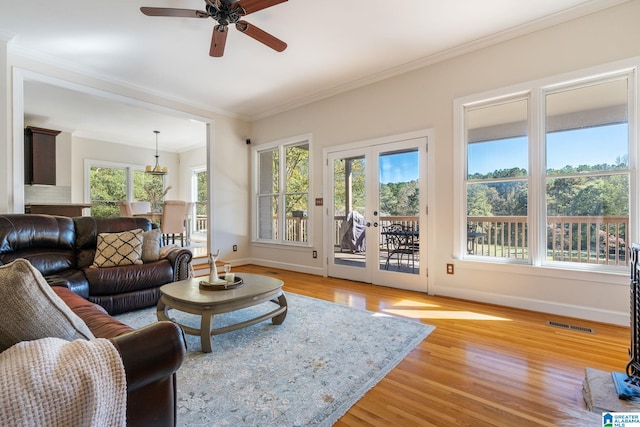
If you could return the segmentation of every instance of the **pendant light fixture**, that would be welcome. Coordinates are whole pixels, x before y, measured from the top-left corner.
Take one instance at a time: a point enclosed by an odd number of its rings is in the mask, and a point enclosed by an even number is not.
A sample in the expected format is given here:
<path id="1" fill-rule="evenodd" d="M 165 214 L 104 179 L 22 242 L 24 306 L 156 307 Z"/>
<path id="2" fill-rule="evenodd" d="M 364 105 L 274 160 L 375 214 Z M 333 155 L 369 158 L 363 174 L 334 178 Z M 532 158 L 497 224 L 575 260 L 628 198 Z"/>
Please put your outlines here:
<path id="1" fill-rule="evenodd" d="M 155 166 L 149 165 L 145 166 L 145 172 L 154 175 L 165 175 L 169 172 L 167 167 L 162 167 L 159 165 L 158 142 L 158 134 L 161 132 L 155 129 L 154 132 L 156 136 L 155 160 Z"/>

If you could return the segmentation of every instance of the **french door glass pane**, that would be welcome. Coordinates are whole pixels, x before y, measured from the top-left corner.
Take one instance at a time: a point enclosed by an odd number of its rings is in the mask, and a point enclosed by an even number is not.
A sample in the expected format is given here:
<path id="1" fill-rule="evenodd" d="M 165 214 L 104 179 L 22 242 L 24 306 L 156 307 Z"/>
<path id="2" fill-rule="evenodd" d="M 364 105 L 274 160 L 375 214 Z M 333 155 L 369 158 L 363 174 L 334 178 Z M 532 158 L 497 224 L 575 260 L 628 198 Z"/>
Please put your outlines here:
<path id="1" fill-rule="evenodd" d="M 420 209 L 419 186 L 419 153 L 417 149 L 404 150 L 380 153 L 378 157 L 379 227 L 378 243 L 381 253 L 380 262 L 380 269 L 402 273 L 419 274 L 419 252 L 420 247 L 419 234 L 419 213 Z"/>
<path id="2" fill-rule="evenodd" d="M 365 229 L 363 224 L 366 208 L 366 167 L 365 156 L 335 159 L 333 165 L 333 217 L 335 233 L 333 237 L 334 257 L 334 264 L 365 269 L 366 265 L 365 240 Z"/>

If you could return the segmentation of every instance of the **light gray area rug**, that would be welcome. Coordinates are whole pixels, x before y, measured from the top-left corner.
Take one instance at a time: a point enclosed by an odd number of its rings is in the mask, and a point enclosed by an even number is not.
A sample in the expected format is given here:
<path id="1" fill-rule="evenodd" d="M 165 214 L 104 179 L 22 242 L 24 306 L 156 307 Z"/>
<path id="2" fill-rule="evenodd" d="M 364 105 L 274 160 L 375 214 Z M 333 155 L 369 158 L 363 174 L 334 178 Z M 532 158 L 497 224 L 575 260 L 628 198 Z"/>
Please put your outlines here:
<path id="1" fill-rule="evenodd" d="M 304 296 L 287 293 L 288 313 L 283 325 L 273 326 L 270 320 L 236 331 L 214 336 L 212 353 L 202 353 L 199 337 L 187 335 L 188 354 L 177 374 L 178 384 L 178 425 L 184 426 L 330 426 L 392 369 L 435 328 L 416 321 L 370 312 Z M 214 317 L 214 327 L 237 322 L 257 315 L 256 310 L 267 312 L 273 308 L 273 303 L 265 303 L 259 306 Z M 116 316 L 122 322 L 137 328 L 156 321 L 155 307 Z M 199 324 L 198 317 L 172 310 L 168 313 L 173 318 L 194 326 Z"/>

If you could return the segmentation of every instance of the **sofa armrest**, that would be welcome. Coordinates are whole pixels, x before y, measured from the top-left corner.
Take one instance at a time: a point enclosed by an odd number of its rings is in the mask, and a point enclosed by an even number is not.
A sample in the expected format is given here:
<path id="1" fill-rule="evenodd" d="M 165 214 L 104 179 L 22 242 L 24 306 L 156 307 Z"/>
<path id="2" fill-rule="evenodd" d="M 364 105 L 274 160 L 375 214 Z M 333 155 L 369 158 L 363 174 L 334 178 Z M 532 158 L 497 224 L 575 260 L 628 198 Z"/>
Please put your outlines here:
<path id="1" fill-rule="evenodd" d="M 172 375 L 182 365 L 186 352 L 186 345 L 182 329 L 172 322 L 166 321 L 161 321 L 111 339 L 111 341 L 119 351 L 125 368 L 128 392 L 130 392 Z"/>
<path id="2" fill-rule="evenodd" d="M 175 247 L 168 252 L 164 258 L 168 260 L 173 267 L 174 276 L 172 281 L 180 281 L 189 278 L 189 265 L 192 259 L 192 254 L 190 250 L 183 248 L 179 247 Z"/>

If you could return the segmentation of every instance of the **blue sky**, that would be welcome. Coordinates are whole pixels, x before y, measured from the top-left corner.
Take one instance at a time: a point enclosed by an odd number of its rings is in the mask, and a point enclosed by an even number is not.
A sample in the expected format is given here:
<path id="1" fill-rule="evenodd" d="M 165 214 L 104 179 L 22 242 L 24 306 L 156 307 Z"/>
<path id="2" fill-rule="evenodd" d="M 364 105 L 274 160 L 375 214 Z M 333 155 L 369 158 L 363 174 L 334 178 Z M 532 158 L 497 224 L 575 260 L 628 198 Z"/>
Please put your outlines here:
<path id="1" fill-rule="evenodd" d="M 560 169 L 567 165 L 573 166 L 603 164 L 615 164 L 617 158 L 628 155 L 628 127 L 626 123 L 613 125 L 588 128 L 562 132 L 549 133 L 547 137 L 547 168 Z M 469 155 L 468 170 L 469 174 L 479 173 L 484 174 L 499 169 L 506 169 L 516 167 L 528 169 L 526 137 L 519 137 L 484 143 L 469 144 Z"/>
<path id="2" fill-rule="evenodd" d="M 560 169 L 567 165 L 573 166 L 603 164 L 615 164 L 617 158 L 628 155 L 628 128 L 627 123 L 586 128 L 569 131 L 550 133 L 547 137 L 547 168 Z M 525 137 L 507 139 L 484 143 L 469 144 L 469 174 L 479 173 L 484 174 L 499 169 L 506 169 L 516 167 L 528 169 L 528 163 L 527 142 Z M 388 183 L 407 182 L 418 179 L 418 151 L 382 155 L 379 159 L 380 183 Z"/>
<path id="3" fill-rule="evenodd" d="M 418 150 L 415 151 L 382 155 L 379 158 L 380 183 L 386 184 L 388 183 L 407 182 L 418 179 Z"/>

